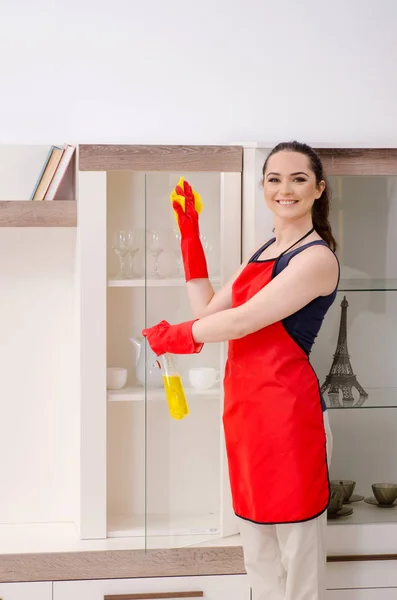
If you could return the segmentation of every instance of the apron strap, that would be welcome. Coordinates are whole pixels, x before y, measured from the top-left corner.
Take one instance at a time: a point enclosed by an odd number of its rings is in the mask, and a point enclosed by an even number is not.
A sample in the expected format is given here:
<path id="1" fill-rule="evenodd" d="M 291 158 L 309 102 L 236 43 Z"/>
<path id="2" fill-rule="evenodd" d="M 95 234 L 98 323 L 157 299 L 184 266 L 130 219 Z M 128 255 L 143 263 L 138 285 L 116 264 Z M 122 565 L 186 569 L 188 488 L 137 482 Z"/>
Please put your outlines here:
<path id="1" fill-rule="evenodd" d="M 305 239 L 306 238 L 312 233 L 314 232 L 314 227 L 312 227 L 309 231 L 298 240 L 289 247 L 279 255 L 277 260 L 278 260 L 285 254 L 295 246 Z"/>

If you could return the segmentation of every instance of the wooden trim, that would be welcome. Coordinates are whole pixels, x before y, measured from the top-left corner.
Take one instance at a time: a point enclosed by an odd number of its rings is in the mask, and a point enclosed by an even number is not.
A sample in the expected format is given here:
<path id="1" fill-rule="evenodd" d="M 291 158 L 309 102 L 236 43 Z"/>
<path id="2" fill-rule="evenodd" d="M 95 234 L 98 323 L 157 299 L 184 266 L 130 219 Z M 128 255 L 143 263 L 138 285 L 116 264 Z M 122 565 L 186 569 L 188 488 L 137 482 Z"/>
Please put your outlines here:
<path id="1" fill-rule="evenodd" d="M 105 171 L 122 170 L 145 171 L 205 171 L 228 172 L 241 172 L 243 157 L 242 147 L 238 146 L 174 146 L 128 145 L 96 145 L 84 144 L 79 146 L 79 169 L 83 171 Z"/>
<path id="2" fill-rule="evenodd" d="M 104 600 L 155 600 L 172 599 L 191 598 L 195 598 L 204 597 L 204 593 L 201 591 L 191 591 L 189 592 L 179 592 L 149 593 L 134 594 L 112 595 L 108 595 L 104 596 Z"/>
<path id="3" fill-rule="evenodd" d="M 98 579 L 124 579 L 162 577 L 177 577 L 223 575 L 245 575 L 243 552 L 241 546 L 221 547 L 183 548 L 178 549 L 150 551 L 136 550 L 102 551 L 0 555 L 0 582 L 71 581 Z M 340 555 L 328 556 L 328 563 L 344 562 L 397 561 L 397 554 L 369 554 L 367 555 Z"/>
<path id="4" fill-rule="evenodd" d="M 322 160 L 326 174 L 331 175 L 397 175 L 397 148 L 392 148 L 387 149 L 369 148 L 358 149 L 356 148 L 336 148 L 330 149 L 318 148 L 316 150 Z"/>
<path id="5" fill-rule="evenodd" d="M 94 579 L 120 579 L 160 577 L 176 577 L 245 574 L 242 547 L 217 547 L 185 548 L 147 551 L 143 550 L 98 551 L 80 552 L 50 553 L 0 555 L 0 582 L 83 580 Z"/>
<path id="6" fill-rule="evenodd" d="M 0 201 L 0 227 L 75 227 L 77 224 L 77 206 L 76 201 L 61 201 L 56 200 L 52 201 Z"/>

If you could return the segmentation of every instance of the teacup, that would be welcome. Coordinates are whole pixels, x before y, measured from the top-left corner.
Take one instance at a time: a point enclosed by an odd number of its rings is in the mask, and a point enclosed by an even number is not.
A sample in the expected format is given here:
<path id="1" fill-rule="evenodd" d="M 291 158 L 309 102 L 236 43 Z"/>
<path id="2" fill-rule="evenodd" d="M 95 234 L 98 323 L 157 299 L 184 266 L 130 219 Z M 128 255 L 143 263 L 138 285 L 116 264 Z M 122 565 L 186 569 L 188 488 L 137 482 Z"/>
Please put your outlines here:
<path id="1" fill-rule="evenodd" d="M 337 491 L 331 491 L 330 500 L 329 505 L 327 510 L 329 514 L 334 514 L 341 510 L 343 506 L 343 496 L 341 492 Z"/>
<path id="2" fill-rule="evenodd" d="M 212 388 L 216 383 L 219 383 L 220 379 L 220 371 L 210 367 L 197 367 L 189 370 L 189 380 L 193 388 L 199 389 L 203 390 Z"/>
<path id="3" fill-rule="evenodd" d="M 385 483 L 375 483 L 377 484 L 372 484 L 372 488 L 374 495 L 376 499 L 380 505 L 391 505 L 397 498 L 397 484 Z"/>
<path id="4" fill-rule="evenodd" d="M 107 367 L 107 390 L 118 390 L 122 389 L 125 385 L 127 381 L 127 369 L 123 368 L 115 367 Z"/>
<path id="5" fill-rule="evenodd" d="M 352 480 L 331 480 L 330 484 L 332 490 L 341 492 L 343 497 L 343 501 L 346 502 L 349 500 L 352 495 L 356 485 L 356 482 Z"/>

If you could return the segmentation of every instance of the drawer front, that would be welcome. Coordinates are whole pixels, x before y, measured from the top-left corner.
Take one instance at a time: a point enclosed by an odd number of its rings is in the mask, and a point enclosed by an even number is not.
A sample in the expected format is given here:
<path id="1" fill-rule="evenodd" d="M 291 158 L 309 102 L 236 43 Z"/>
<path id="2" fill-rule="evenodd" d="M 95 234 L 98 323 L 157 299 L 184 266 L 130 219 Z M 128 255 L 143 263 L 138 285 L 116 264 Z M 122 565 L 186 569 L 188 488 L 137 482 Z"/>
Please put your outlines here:
<path id="1" fill-rule="evenodd" d="M 228 575 L 225 576 L 179 577 L 108 580 L 54 582 L 53 600 L 177 600 L 181 599 L 190 600 L 201 597 L 205 600 L 250 600 L 250 590 L 246 575 Z"/>
<path id="2" fill-rule="evenodd" d="M 347 588 L 359 589 L 364 588 L 397 588 L 397 561 L 388 561 L 367 561 L 357 562 L 331 563 L 327 564 L 327 589 L 332 590 L 341 590 Z"/>
<path id="3" fill-rule="evenodd" d="M 47 582 L 39 583 L 12 583 L 0 584 L 0 600 L 52 600 L 52 582 Z"/>

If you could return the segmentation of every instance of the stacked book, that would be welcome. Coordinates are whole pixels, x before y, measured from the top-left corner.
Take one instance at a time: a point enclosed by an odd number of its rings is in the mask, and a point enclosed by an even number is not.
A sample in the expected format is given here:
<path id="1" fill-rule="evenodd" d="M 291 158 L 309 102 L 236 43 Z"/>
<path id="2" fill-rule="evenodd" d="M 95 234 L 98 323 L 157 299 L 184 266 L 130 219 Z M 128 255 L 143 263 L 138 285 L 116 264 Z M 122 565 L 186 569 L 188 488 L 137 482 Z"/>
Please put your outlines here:
<path id="1" fill-rule="evenodd" d="M 57 191 L 67 170 L 75 150 L 75 146 L 67 144 L 64 148 L 56 146 L 51 147 L 33 191 L 30 200 L 38 201 L 47 200 L 54 200 Z"/>

